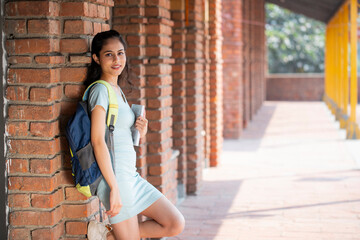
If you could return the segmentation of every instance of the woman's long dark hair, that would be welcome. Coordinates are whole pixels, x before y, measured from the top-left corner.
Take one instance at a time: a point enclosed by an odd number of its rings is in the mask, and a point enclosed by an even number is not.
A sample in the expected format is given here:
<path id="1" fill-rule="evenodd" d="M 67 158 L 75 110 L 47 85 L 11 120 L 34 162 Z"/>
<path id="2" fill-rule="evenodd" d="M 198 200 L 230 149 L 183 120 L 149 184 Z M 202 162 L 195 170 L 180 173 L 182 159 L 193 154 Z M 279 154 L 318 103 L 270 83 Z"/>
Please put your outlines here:
<path id="1" fill-rule="evenodd" d="M 83 85 L 88 86 L 95 81 L 100 79 L 102 73 L 101 66 L 95 62 L 92 56 L 94 53 L 99 59 L 100 57 L 100 52 L 104 44 L 106 44 L 108 39 L 114 38 L 119 40 L 123 45 L 124 47 L 125 52 L 127 48 L 127 45 L 125 41 L 121 35 L 116 31 L 114 30 L 110 30 L 108 31 L 100 32 L 96 34 L 92 41 L 91 47 L 91 63 L 88 68 L 87 71 L 87 75 Z M 129 64 L 127 59 L 126 58 L 126 63 L 124 68 L 121 74 L 119 75 L 117 84 L 120 85 L 120 83 L 124 83 L 126 82 L 131 86 L 133 85 L 130 80 L 129 78 L 130 74 L 130 69 Z"/>

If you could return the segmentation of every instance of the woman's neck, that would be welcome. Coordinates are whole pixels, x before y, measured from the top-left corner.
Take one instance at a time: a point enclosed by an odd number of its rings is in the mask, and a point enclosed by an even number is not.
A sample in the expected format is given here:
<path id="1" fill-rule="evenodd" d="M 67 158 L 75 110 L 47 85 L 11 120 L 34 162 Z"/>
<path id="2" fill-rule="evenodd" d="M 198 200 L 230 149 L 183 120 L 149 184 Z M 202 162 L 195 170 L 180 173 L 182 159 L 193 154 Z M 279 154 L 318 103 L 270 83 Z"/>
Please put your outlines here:
<path id="1" fill-rule="evenodd" d="M 101 75 L 100 78 L 101 80 L 105 80 L 106 81 L 112 85 L 114 86 L 118 86 L 118 78 L 117 76 L 113 76 Z"/>

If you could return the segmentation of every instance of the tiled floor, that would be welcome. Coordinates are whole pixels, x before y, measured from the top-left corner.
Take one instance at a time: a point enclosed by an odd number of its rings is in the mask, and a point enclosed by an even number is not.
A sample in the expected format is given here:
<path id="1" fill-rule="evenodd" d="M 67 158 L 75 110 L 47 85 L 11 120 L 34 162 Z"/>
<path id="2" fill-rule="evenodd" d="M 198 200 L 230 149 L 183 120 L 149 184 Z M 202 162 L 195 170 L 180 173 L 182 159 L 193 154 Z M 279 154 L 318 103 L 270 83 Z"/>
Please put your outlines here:
<path id="1" fill-rule="evenodd" d="M 360 171 L 354 156 L 360 149 L 360 141 L 350 141 L 352 151 L 349 150 L 348 141 L 344 140 L 345 134 L 340 130 L 324 103 L 276 102 L 266 102 L 239 140 L 226 140 L 220 166 L 205 170 L 203 186 L 196 196 L 190 196 L 181 204 L 180 209 L 186 219 L 186 226 L 183 234 L 167 239 L 196 240 L 330 240 L 360 239 Z"/>

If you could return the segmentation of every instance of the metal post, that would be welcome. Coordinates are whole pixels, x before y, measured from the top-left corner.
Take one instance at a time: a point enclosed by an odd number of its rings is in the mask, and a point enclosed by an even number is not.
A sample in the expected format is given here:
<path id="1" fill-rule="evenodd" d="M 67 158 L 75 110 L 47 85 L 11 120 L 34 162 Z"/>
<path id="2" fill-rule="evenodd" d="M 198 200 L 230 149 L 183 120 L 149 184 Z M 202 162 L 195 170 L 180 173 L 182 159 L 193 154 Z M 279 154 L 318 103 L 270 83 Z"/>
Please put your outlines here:
<path id="1" fill-rule="evenodd" d="M 350 83 L 350 103 L 351 107 L 350 118 L 350 125 L 348 128 L 348 133 L 347 138 L 352 139 L 357 139 L 359 136 L 359 130 L 356 121 L 357 94 L 357 10 L 358 6 L 357 4 L 357 0 L 351 0 L 350 3 L 350 44 L 351 48 L 350 57 L 351 62 Z"/>

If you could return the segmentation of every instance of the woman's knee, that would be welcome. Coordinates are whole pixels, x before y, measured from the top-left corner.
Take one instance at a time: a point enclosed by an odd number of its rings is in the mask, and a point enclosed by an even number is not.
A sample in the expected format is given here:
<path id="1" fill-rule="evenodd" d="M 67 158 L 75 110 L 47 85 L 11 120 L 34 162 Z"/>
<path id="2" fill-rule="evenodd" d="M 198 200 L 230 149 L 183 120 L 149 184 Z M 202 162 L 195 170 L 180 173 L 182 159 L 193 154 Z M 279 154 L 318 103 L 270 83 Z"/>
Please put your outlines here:
<path id="1" fill-rule="evenodd" d="M 168 236 L 175 236 L 179 234 L 184 230 L 185 226 L 185 220 L 182 214 L 180 212 L 175 216 L 174 216 L 172 220 L 169 223 L 167 227 L 168 232 Z"/>

